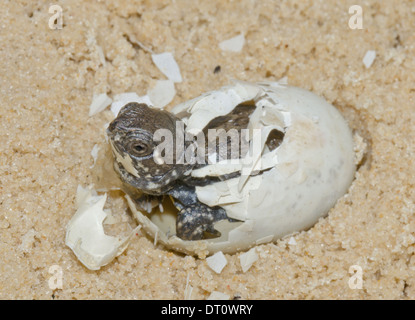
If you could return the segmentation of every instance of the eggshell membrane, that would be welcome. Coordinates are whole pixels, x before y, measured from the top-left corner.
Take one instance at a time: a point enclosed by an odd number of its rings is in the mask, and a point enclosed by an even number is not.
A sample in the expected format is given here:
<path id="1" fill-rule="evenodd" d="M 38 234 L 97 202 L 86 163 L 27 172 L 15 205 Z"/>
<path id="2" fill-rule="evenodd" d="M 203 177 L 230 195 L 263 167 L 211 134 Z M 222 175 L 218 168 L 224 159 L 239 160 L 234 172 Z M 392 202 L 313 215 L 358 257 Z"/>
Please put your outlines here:
<path id="1" fill-rule="evenodd" d="M 172 112 L 185 118 L 187 125 L 186 130 L 201 129 L 216 117 L 227 114 L 240 103 L 253 100 L 258 107 L 251 116 L 248 128 L 261 130 L 261 143 L 260 154 L 250 154 L 258 158 L 255 163 L 242 159 L 237 164 L 233 163 L 231 169 L 224 164 L 208 165 L 193 174 L 195 176 L 214 175 L 222 170 L 243 172 L 239 177 L 196 188 L 197 197 L 201 202 L 211 206 L 220 206 L 225 209 L 229 217 L 239 222 L 220 221 L 215 224 L 215 228 L 221 232 L 221 236 L 213 239 L 193 241 L 186 241 L 175 236 L 175 215 L 166 213 L 152 215 L 151 219 L 136 209 L 132 199 L 127 199 L 135 216 L 147 232 L 165 246 L 181 252 L 203 256 L 217 252 L 232 253 L 242 250 L 246 250 L 254 245 L 274 241 L 291 233 L 310 228 L 333 207 L 338 199 L 345 194 L 353 179 L 355 171 L 353 138 L 346 122 L 337 109 L 322 98 L 306 90 L 276 82 L 260 83 L 255 84 L 237 81 L 232 85 L 205 94 L 175 107 Z M 285 133 L 281 146 L 272 151 L 265 147 L 266 136 L 275 128 Z M 255 175 L 256 170 L 266 170 L 261 173 Z"/>

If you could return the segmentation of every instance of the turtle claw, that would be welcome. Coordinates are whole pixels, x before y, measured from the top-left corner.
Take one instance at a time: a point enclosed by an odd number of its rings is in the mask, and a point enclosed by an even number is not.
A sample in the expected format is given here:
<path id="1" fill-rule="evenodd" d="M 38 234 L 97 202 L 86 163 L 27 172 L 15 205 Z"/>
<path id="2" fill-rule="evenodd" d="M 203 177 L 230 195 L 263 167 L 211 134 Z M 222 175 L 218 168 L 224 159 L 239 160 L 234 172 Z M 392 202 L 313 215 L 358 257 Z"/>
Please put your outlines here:
<path id="1" fill-rule="evenodd" d="M 143 210 L 147 212 L 147 213 L 151 213 L 154 208 L 159 206 L 162 202 L 162 196 L 157 196 L 146 194 L 142 194 L 140 197 L 134 198 L 135 203 Z"/>

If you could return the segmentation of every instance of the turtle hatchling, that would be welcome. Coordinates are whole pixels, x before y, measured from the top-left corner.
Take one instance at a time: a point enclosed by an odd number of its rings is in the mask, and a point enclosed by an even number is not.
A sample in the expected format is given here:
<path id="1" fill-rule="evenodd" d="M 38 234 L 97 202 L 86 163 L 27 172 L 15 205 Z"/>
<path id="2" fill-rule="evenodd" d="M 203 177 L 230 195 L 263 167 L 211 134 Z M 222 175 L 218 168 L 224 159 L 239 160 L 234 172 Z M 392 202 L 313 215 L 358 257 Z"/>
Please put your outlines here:
<path id="1" fill-rule="evenodd" d="M 337 109 L 322 98 L 306 90 L 276 82 L 251 83 L 236 81 L 232 84 L 178 105 L 169 112 L 146 104 L 133 102 L 126 104 L 108 127 L 107 132 L 114 157 L 114 167 L 123 182 L 129 205 L 135 216 L 148 234 L 169 248 L 192 254 L 204 251 L 209 254 L 219 251 L 230 253 L 247 249 L 253 245 L 274 241 L 288 234 L 309 228 L 328 212 L 340 197 L 346 193 L 353 179 L 355 171 L 353 139 L 349 127 Z"/>

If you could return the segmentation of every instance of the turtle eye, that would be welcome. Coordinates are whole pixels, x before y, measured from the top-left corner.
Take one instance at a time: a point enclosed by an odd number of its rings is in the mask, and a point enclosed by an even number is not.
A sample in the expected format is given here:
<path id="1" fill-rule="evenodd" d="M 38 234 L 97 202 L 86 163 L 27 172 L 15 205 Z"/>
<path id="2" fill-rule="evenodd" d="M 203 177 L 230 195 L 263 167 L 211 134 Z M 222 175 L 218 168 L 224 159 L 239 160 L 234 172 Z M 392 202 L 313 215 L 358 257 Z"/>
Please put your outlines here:
<path id="1" fill-rule="evenodd" d="M 150 153 L 150 148 L 148 144 L 142 141 L 136 141 L 131 143 L 128 149 L 130 150 L 127 150 L 133 154 L 133 155 L 141 157 L 146 155 Z"/>

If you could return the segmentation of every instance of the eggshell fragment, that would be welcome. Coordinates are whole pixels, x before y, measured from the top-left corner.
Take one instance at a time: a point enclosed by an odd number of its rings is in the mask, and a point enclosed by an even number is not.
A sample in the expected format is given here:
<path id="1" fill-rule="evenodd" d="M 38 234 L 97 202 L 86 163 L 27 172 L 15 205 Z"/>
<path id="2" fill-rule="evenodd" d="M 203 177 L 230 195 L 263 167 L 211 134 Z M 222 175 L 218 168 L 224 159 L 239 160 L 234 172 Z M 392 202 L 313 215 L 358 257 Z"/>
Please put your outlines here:
<path id="1" fill-rule="evenodd" d="M 106 93 L 103 93 L 96 96 L 94 96 L 93 100 L 89 108 L 89 116 L 92 116 L 104 110 L 111 104 L 112 100 L 112 99 L 108 97 Z"/>
<path id="2" fill-rule="evenodd" d="M 368 50 L 365 55 L 363 59 L 363 64 L 364 64 L 366 68 L 370 68 L 374 61 L 376 57 L 376 51 L 372 50 Z"/>
<path id="3" fill-rule="evenodd" d="M 295 237 L 290 237 L 289 242 L 288 240 L 288 245 L 292 245 L 295 246 L 297 244 L 294 238 Z"/>
<path id="4" fill-rule="evenodd" d="M 227 264 L 227 260 L 223 253 L 220 251 L 205 259 L 209 267 L 217 273 L 220 274 L 223 269 L 226 265 Z"/>
<path id="5" fill-rule="evenodd" d="M 68 224 L 65 242 L 73 251 L 79 260 L 90 270 L 97 270 L 101 267 L 107 264 L 124 251 L 127 247 L 131 236 L 137 231 L 139 227 L 132 231 L 129 237 L 115 237 L 109 236 L 104 233 L 103 223 L 108 214 L 103 210 L 106 200 L 106 194 L 102 196 L 98 196 L 91 188 L 87 189 L 79 186 L 77 192 L 76 203 L 77 207 L 77 211 Z"/>
<path id="6" fill-rule="evenodd" d="M 174 83 L 170 80 L 158 80 L 153 88 L 149 90 L 147 94 L 154 105 L 154 106 L 158 108 L 162 108 L 164 107 L 172 101 L 176 93 L 175 86 L 174 88 Z"/>
<path id="7" fill-rule="evenodd" d="M 185 290 L 184 291 L 184 300 L 191 300 L 192 292 L 193 292 L 193 288 L 190 284 L 190 279 L 189 274 L 187 277 Z"/>
<path id="8" fill-rule="evenodd" d="M 93 164 L 90 168 L 94 167 L 94 166 L 96 163 L 98 155 L 99 147 L 96 143 L 91 150 L 91 155 L 93 159 Z"/>
<path id="9" fill-rule="evenodd" d="M 151 56 L 154 63 L 163 74 L 170 80 L 174 82 L 182 82 L 182 78 L 179 67 L 177 63 L 172 54 L 173 53 L 167 52 L 163 52 L 165 53 L 156 54 L 152 54 Z"/>
<path id="10" fill-rule="evenodd" d="M 242 253 L 239 257 L 241 266 L 244 273 L 248 271 L 254 263 L 258 260 L 258 256 L 254 247 L 248 251 L 244 253 Z"/>
<path id="11" fill-rule="evenodd" d="M 245 38 L 243 34 L 240 34 L 234 37 L 223 41 L 219 43 L 220 50 L 234 52 L 239 52 L 241 51 L 243 47 L 245 42 Z"/>

